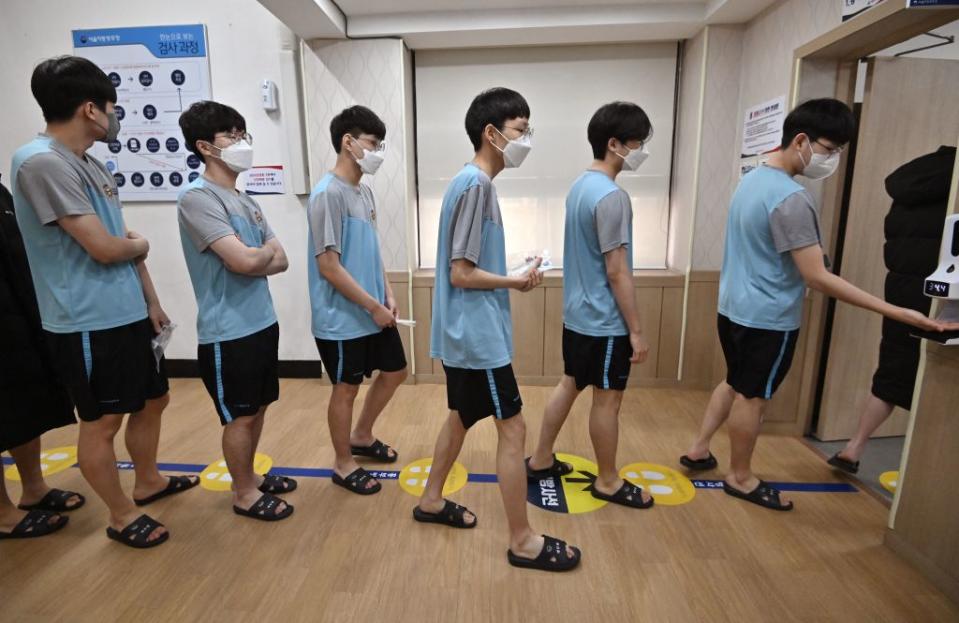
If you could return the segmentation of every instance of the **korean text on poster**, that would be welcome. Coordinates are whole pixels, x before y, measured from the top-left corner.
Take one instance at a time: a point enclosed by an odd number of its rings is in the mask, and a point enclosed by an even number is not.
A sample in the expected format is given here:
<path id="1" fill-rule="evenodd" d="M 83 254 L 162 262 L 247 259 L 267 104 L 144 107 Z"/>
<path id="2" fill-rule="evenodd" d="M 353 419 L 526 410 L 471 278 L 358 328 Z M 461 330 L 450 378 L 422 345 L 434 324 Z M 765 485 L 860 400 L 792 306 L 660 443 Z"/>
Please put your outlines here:
<path id="1" fill-rule="evenodd" d="M 118 140 L 106 145 L 98 142 L 90 151 L 114 174 L 122 201 L 174 201 L 183 187 L 202 173 L 202 162 L 188 151 L 178 124 L 179 115 L 196 101 L 211 99 L 208 47 L 205 25 L 185 25 L 73 30 L 74 53 L 95 62 L 110 78 L 117 91 L 116 114 L 122 125 Z"/>
<path id="2" fill-rule="evenodd" d="M 785 117 L 785 95 L 749 108 L 745 113 L 744 120 L 741 158 L 757 155 L 771 151 L 779 147 L 782 136 L 782 128 Z"/>

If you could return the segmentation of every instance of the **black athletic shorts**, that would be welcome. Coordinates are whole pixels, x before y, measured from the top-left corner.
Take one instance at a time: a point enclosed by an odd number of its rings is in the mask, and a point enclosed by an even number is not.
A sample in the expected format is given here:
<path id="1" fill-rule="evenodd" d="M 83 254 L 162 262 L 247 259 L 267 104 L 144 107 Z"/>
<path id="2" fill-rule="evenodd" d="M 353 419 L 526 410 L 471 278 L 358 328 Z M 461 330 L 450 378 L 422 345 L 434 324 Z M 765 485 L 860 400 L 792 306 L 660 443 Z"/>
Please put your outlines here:
<path id="1" fill-rule="evenodd" d="M 734 322 L 720 313 L 717 322 L 719 337 L 725 358 L 727 369 L 727 383 L 737 392 L 747 398 L 757 398 L 770 399 L 784 379 L 790 368 L 798 336 L 799 330 L 785 331 L 770 330 L 747 327 Z"/>
<path id="2" fill-rule="evenodd" d="M 333 384 L 342 382 L 353 385 L 361 384 L 364 377 L 370 378 L 375 370 L 386 372 L 396 372 L 406 368 L 407 363 L 400 335 L 396 327 L 386 327 L 379 333 L 348 340 L 328 340 L 316 338 L 316 343 L 323 365 Z"/>
<path id="3" fill-rule="evenodd" d="M 578 390 L 582 390 L 589 384 L 601 389 L 625 390 L 630 372 L 632 348 L 628 335 L 604 337 L 587 336 L 576 332 L 564 326 L 562 340 L 562 346 L 565 375 L 572 377 Z"/>
<path id="4" fill-rule="evenodd" d="M 490 369 L 467 369 L 450 367 L 443 365 L 447 381 L 448 408 L 458 412 L 464 427 L 468 429 L 477 422 L 491 415 L 501 420 L 510 418 L 521 412 L 522 400 L 511 365 Z"/>
<path id="5" fill-rule="evenodd" d="M 134 413 L 143 409 L 147 400 L 159 398 L 169 393 L 164 358 L 158 364 L 153 353 L 151 342 L 155 335 L 151 321 L 146 318 L 127 325 L 98 331 L 67 333 L 45 333 L 57 373 L 66 385 L 79 417 L 85 421 L 97 421 L 102 415 Z"/>
<path id="6" fill-rule="evenodd" d="M 226 425 L 239 417 L 255 415 L 260 409 L 278 400 L 279 394 L 278 367 L 279 324 L 275 323 L 269 327 L 253 334 L 233 340 L 198 345 L 198 364 L 200 375 L 208 392 L 212 399 L 222 424 Z"/>

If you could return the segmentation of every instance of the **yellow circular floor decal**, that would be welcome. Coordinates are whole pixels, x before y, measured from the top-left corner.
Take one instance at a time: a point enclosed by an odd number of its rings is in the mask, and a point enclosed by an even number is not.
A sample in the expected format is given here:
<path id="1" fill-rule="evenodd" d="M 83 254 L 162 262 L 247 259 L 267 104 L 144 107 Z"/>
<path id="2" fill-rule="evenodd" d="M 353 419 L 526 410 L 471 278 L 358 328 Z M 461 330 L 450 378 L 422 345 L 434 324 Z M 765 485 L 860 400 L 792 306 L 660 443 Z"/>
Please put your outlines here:
<path id="1" fill-rule="evenodd" d="M 653 496 L 657 505 L 680 505 L 689 502 L 695 495 L 695 487 L 690 480 L 677 471 L 665 466 L 649 463 L 632 463 L 620 469 L 620 476 L 626 480 L 642 488 Z"/>
<path id="2" fill-rule="evenodd" d="M 423 458 L 406 465 L 401 471 L 398 477 L 399 484 L 402 489 L 413 496 L 420 497 L 423 493 L 430 474 L 432 458 Z M 468 477 L 468 473 L 465 467 L 458 462 L 454 462 L 453 466 L 449 473 L 443 489 L 443 496 L 449 495 L 463 488 L 466 484 Z"/>
<path id="3" fill-rule="evenodd" d="M 604 506 L 608 503 L 593 497 L 591 492 L 598 473 L 596 464 L 582 457 L 557 452 L 557 460 L 569 463 L 574 467 L 573 472 L 559 479 L 551 477 L 528 482 L 527 502 L 545 510 L 561 513 L 577 514 L 591 512 Z"/>
<path id="4" fill-rule="evenodd" d="M 71 467 L 77 463 L 77 450 L 76 446 L 66 446 L 49 449 L 41 452 L 40 456 L 41 464 L 41 469 L 43 476 L 49 476 L 65 470 Z M 6 478 L 16 481 L 21 481 L 16 465 L 11 465 L 5 472 Z"/>
<path id="5" fill-rule="evenodd" d="M 887 471 L 880 474 L 879 480 L 882 487 L 891 493 L 895 493 L 898 485 L 899 475 L 899 471 Z"/>
<path id="6" fill-rule="evenodd" d="M 228 470 L 225 460 L 222 458 L 208 466 L 201 472 L 200 477 L 201 486 L 205 489 L 212 491 L 231 491 L 232 478 Z M 264 454 L 256 453 L 254 459 L 254 472 L 261 475 L 266 474 L 271 468 L 273 464 L 272 458 Z"/>

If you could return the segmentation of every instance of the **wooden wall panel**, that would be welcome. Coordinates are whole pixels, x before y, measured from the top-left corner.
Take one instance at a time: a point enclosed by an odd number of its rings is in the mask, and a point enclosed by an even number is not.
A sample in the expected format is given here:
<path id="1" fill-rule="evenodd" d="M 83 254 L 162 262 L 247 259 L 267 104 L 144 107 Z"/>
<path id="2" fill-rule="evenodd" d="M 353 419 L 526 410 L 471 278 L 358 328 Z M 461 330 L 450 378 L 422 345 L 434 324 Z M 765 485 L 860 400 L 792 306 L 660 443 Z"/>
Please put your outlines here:
<path id="1" fill-rule="evenodd" d="M 413 318 L 417 323 L 413 331 L 413 335 L 415 346 L 415 366 L 417 375 L 433 374 L 433 360 L 429 357 L 430 343 L 432 300 L 432 288 L 427 286 L 413 286 Z"/>
<path id="2" fill-rule="evenodd" d="M 657 377 L 661 379 L 677 379 L 678 375 L 679 360 L 682 325 L 683 287 L 665 287 L 663 291 L 663 301 L 660 319 L 659 340 L 660 345 L 657 366 Z"/>
<path id="3" fill-rule="evenodd" d="M 563 375 L 564 371 L 562 347 L 563 320 L 562 316 L 563 298 L 563 289 L 559 287 L 545 287 L 544 348 L 544 363 L 543 374 L 547 377 L 558 377 Z"/>
<path id="4" fill-rule="evenodd" d="M 524 376 L 543 377 L 544 345 L 545 288 L 540 287 L 525 294 L 514 290 L 510 292 L 510 301 L 513 326 L 513 336 L 514 356 L 512 364 L 516 377 Z M 562 312 L 561 306 L 559 310 L 560 316 Z"/>

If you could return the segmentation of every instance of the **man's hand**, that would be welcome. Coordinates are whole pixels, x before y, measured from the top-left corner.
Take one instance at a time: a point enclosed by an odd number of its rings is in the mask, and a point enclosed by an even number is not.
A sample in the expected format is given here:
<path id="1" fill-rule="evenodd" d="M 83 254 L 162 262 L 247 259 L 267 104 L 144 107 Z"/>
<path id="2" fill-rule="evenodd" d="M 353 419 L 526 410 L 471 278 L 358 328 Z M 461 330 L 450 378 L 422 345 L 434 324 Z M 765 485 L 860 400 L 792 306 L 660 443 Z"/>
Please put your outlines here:
<path id="1" fill-rule="evenodd" d="M 373 320 L 380 329 L 396 325 L 395 324 L 395 319 L 394 312 L 386 306 L 382 304 L 378 304 L 370 310 L 371 315 Z"/>
<path id="2" fill-rule="evenodd" d="M 629 337 L 631 346 L 633 351 L 629 361 L 634 364 L 640 364 L 646 361 L 649 351 L 649 346 L 645 338 L 642 333 L 630 333 Z"/>
<path id="3" fill-rule="evenodd" d="M 385 306 L 391 313 L 394 319 L 398 318 L 399 313 L 397 304 L 395 298 L 392 293 L 388 293 L 386 297 L 386 302 Z"/>
<path id="4" fill-rule="evenodd" d="M 138 263 L 145 261 L 149 251 L 149 242 L 135 231 L 129 230 L 128 229 L 126 237 L 131 240 L 138 241 L 141 243 L 143 250 L 141 254 L 134 258 L 134 261 Z"/>
<path id="5" fill-rule="evenodd" d="M 926 331 L 940 332 L 945 331 L 959 330 L 959 323 L 946 323 L 932 319 L 915 310 L 899 307 L 891 318 L 900 322 L 914 326 Z"/>
<path id="6" fill-rule="evenodd" d="M 536 257 L 531 267 L 524 274 L 517 277 L 514 288 L 522 292 L 528 292 L 538 286 L 542 283 L 542 273 L 538 270 L 543 261 L 541 257 Z"/>
<path id="7" fill-rule="evenodd" d="M 155 333 L 159 334 L 165 325 L 170 324 L 171 320 L 170 319 L 162 308 L 158 302 L 154 304 L 148 304 L 148 316 L 152 324 Z"/>

